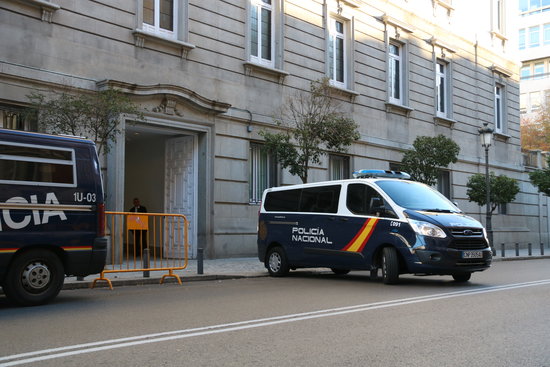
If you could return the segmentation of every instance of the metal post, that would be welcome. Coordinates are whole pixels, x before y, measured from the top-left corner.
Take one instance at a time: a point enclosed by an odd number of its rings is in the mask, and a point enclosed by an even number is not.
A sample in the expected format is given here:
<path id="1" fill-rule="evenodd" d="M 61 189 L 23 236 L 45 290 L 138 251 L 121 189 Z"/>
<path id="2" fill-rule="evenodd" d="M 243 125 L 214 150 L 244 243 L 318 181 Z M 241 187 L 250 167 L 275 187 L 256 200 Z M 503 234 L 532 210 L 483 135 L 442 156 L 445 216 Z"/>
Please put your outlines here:
<path id="1" fill-rule="evenodd" d="M 203 248 L 198 248 L 197 251 L 197 274 L 202 275 L 203 273 L 203 261 L 204 253 Z"/>
<path id="2" fill-rule="evenodd" d="M 540 253 L 542 257 L 544 254 L 544 244 L 542 243 L 540 243 Z"/>
<path id="3" fill-rule="evenodd" d="M 143 268 L 145 269 L 149 269 L 150 264 L 149 263 L 149 253 L 148 248 L 145 248 L 143 251 L 142 257 Z M 143 272 L 143 277 L 145 278 L 149 278 L 150 276 L 150 271 L 146 270 L 144 271 Z"/>
<path id="4" fill-rule="evenodd" d="M 528 256 L 532 256 L 532 244 L 530 243 L 528 243 Z"/>
<path id="5" fill-rule="evenodd" d="M 515 251 L 517 258 L 519 255 L 519 243 L 515 243 Z"/>
<path id="6" fill-rule="evenodd" d="M 505 245 L 503 242 L 501 245 L 501 257 L 503 257 L 504 259 L 505 255 Z"/>
<path id="7" fill-rule="evenodd" d="M 491 209 L 490 190 L 490 186 L 489 163 L 489 146 L 485 146 L 485 164 L 486 186 L 486 224 L 488 236 L 489 244 L 495 254 L 495 249 L 493 245 L 493 237 L 492 222 Z"/>

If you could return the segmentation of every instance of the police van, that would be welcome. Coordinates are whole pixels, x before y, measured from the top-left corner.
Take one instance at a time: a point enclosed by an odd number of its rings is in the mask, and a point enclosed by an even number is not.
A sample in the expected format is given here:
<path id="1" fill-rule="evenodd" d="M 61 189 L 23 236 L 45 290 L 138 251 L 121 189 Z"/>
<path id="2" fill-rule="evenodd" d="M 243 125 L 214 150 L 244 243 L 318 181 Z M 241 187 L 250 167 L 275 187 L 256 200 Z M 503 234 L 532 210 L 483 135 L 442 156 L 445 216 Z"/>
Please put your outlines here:
<path id="1" fill-rule="evenodd" d="M 259 215 L 258 236 L 258 256 L 272 276 L 284 276 L 293 268 L 329 267 L 335 274 L 345 274 L 352 270 L 371 270 L 371 277 L 376 277 L 380 268 L 383 282 L 387 284 L 397 283 L 401 274 L 409 273 L 420 275 L 451 275 L 457 282 L 467 282 L 473 272 L 482 271 L 490 267 L 492 255 L 485 230 L 478 221 L 466 215 L 456 206 L 440 193 L 428 186 L 411 180 L 408 174 L 396 171 L 374 170 L 362 170 L 354 173 L 354 179 L 342 180 L 271 188 L 264 191 Z"/>
<path id="2" fill-rule="evenodd" d="M 105 236 L 105 207 L 99 163 L 94 143 L 86 139 L 0 129 L 0 284 L 6 296 L 17 304 L 30 306 L 45 303 L 56 297 L 63 285 L 65 275 L 84 276 L 101 272 L 105 264 L 108 240 Z"/>

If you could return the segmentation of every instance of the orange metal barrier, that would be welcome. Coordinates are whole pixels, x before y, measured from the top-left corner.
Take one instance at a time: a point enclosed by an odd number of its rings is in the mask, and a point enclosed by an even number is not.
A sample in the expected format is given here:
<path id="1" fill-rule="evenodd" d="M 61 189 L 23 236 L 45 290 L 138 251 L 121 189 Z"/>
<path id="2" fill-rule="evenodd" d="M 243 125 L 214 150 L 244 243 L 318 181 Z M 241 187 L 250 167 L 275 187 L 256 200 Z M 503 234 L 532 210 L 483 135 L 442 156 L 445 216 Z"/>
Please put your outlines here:
<path id="1" fill-rule="evenodd" d="M 100 273 L 100 277 L 94 280 L 91 287 L 95 287 L 97 281 L 106 281 L 111 289 L 113 289 L 110 279 L 104 277 L 106 273 L 140 272 L 159 271 L 168 271 L 168 274 L 163 275 L 160 282 L 162 284 L 166 277 L 173 277 L 182 285 L 181 278 L 173 271 L 186 269 L 188 262 L 188 231 L 189 223 L 186 217 L 180 214 L 114 212 L 108 211 L 106 223 L 110 231 L 110 240 L 111 246 L 105 269 Z"/>

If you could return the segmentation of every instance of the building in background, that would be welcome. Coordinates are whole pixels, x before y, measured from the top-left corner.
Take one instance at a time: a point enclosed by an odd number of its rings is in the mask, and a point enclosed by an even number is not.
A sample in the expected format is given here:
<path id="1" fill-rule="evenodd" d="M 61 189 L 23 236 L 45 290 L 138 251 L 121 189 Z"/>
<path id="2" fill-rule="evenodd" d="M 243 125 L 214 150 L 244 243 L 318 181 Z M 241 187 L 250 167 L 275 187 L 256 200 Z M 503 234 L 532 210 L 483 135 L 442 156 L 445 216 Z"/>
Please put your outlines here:
<path id="1" fill-rule="evenodd" d="M 518 67 L 513 55 L 518 43 L 509 40 L 515 15 L 503 0 L 474 1 L 428 0 L 239 0 L 229 1 L 153 0 L 86 2 L 63 0 L 4 0 L 0 5 L 0 116 L 4 127 L 34 130 L 41 126 L 23 119 L 22 111 L 29 106 L 27 95 L 32 91 L 69 90 L 85 93 L 113 87 L 131 96 L 144 112 L 145 122 L 134 122 L 131 116 L 119 116 L 124 132 L 105 160 L 108 210 L 124 210 L 137 195 L 151 212 L 185 213 L 191 222 L 192 256 L 201 246 L 208 257 L 250 256 L 255 254 L 258 205 L 264 188 L 295 183 L 299 180 L 279 168 L 262 144 L 261 129 L 276 129 L 273 118 L 288 98 L 309 88 L 310 81 L 330 77 L 334 97 L 341 100 L 343 108 L 360 126 L 361 139 L 352 145 L 347 154 L 330 154 L 310 171 L 310 182 L 349 177 L 352 171 L 365 168 L 389 168 L 396 165 L 417 136 L 443 134 L 461 145 L 460 160 L 442 173 L 438 188 L 468 213 L 484 220 L 484 209 L 468 201 L 465 187 L 469 175 L 484 171 L 484 152 L 479 142 L 478 130 L 486 121 L 497 132 L 490 152 L 491 170 L 521 180 L 522 191 L 516 201 L 493 219 L 496 242 L 539 242 L 547 233 L 547 213 L 526 178 L 520 148 Z"/>
<path id="2" fill-rule="evenodd" d="M 550 0 L 519 0 L 518 35 L 519 59 L 521 60 L 520 77 L 520 109 L 522 117 L 529 118 L 538 112 L 543 104 L 550 105 Z"/>

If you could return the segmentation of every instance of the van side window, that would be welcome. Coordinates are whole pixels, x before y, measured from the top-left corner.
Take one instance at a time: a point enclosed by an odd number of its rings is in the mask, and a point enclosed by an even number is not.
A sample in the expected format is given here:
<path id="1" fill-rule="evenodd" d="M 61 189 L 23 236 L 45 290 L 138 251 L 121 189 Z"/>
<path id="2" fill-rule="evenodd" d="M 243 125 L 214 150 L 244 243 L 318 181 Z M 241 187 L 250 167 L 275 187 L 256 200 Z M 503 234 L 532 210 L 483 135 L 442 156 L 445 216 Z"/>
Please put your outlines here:
<path id="1" fill-rule="evenodd" d="M 334 186 L 315 187 L 303 189 L 300 204 L 300 211 L 303 212 L 330 213 L 337 213 L 338 209 L 338 203 L 341 187 L 341 185 L 332 185 Z"/>
<path id="2" fill-rule="evenodd" d="M 34 146 L 4 143 L 0 143 L 0 182 L 10 184 L 20 184 L 24 183 L 39 184 L 59 184 L 60 186 L 75 185 L 75 166 L 74 151 L 69 149 L 59 149 L 41 146 Z"/>
<path id="3" fill-rule="evenodd" d="M 376 190 L 369 186 L 364 184 L 348 184 L 347 201 L 347 207 L 352 213 L 362 215 L 387 217 L 392 218 L 397 218 L 397 216 L 388 204 L 387 205 L 381 195 Z"/>
<path id="4" fill-rule="evenodd" d="M 265 201 L 264 207 L 266 211 L 275 211 L 294 212 L 298 211 L 299 207 L 301 193 L 302 189 L 294 189 L 296 190 L 275 191 L 267 193 Z"/>

